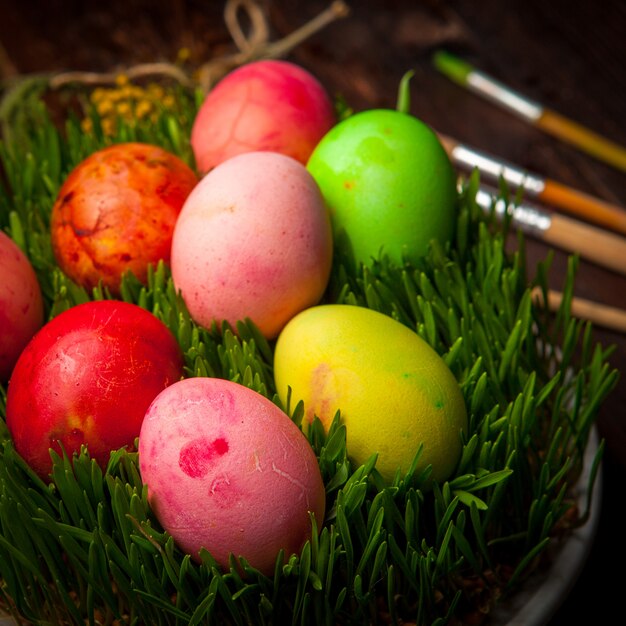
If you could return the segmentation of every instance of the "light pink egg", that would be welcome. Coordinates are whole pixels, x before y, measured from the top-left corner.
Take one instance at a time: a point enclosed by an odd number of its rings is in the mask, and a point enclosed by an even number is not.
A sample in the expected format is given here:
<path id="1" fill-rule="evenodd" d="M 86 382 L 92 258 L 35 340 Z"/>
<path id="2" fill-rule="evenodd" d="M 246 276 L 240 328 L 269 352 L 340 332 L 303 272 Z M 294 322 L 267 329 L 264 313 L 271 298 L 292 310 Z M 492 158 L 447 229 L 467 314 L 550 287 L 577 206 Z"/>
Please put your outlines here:
<path id="1" fill-rule="evenodd" d="M 198 559 L 199 550 L 204 546 L 221 566 L 228 567 L 229 553 L 246 558 L 251 565 L 268 574 L 272 573 L 280 549 L 285 549 L 285 558 L 300 551 L 305 541 L 311 537 L 310 510 L 321 527 L 325 511 L 325 491 L 316 457 L 306 438 L 290 418 L 268 399 L 247 387 L 226 380 L 200 377 L 185 379 L 172 385 L 159 394 L 146 413 L 139 438 L 139 457 L 142 480 L 147 484 L 149 501 L 157 518 L 182 550 Z"/>
<path id="2" fill-rule="evenodd" d="M 171 264 L 173 280 L 195 321 L 207 327 L 226 319 L 233 327 L 239 319 L 251 318 L 267 338 L 274 338 L 296 313 L 318 302 L 326 289 L 332 261 L 332 235 L 329 216 L 317 184 L 303 165 L 290 157 L 272 152 L 250 152 L 232 158 L 219 165 L 202 179 L 188 197 L 177 220 L 172 241 Z"/>
<path id="3" fill-rule="evenodd" d="M 42 295 L 36 274 L 27 256 L 9 236 L 0 230 L 0 382 L 7 382 L 22 351 L 44 322 L 44 309 Z"/>
<path id="4" fill-rule="evenodd" d="M 321 138 L 337 122 L 333 104 L 325 89 L 315 77 L 303 68 L 290 62 L 281 60 L 259 60 L 244 65 L 227 74 L 208 94 L 199 111 L 192 128 L 191 143 L 199 172 L 205 173 L 227 159 L 244 152 L 266 150 L 279 152 L 291 156 L 304 164 Z"/>

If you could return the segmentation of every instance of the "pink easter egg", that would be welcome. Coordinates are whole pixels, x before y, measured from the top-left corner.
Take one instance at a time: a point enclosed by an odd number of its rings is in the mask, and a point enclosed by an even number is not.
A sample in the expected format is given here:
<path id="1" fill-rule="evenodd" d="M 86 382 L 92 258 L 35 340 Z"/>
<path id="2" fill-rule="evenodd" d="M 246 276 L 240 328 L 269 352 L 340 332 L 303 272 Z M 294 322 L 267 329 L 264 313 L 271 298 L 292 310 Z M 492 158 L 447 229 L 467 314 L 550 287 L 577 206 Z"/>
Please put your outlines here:
<path id="1" fill-rule="evenodd" d="M 228 567 L 229 555 L 242 556 L 254 567 L 267 574 L 273 572 L 279 549 L 284 549 L 286 558 L 299 551 L 311 534 L 310 511 L 321 527 L 325 511 L 325 490 L 316 457 L 308 441 L 291 419 L 266 397 L 240 384 L 220 379 L 199 377 L 185 379 L 170 386 L 157 396 L 145 415 L 139 440 L 139 457 L 142 479 L 147 484 L 149 503 L 164 529 L 171 534 L 178 546 L 198 561 L 200 548 L 207 549 L 220 565 Z"/>
<path id="2" fill-rule="evenodd" d="M 327 286 L 332 262 L 332 234 L 328 212 L 316 183 L 303 165 L 290 157 L 272 152 L 250 152 L 231 158 L 214 169 L 201 180 L 188 197 L 177 220 L 172 241 L 171 260 L 172 278 L 194 320 L 205 328 L 226 319 L 234 328 L 237 321 L 250 317 L 266 338 L 274 338 L 292 316 L 320 300 Z"/>
<path id="3" fill-rule="evenodd" d="M 259 60 L 244 65 L 227 74 L 208 94 L 202 105 L 194 122 L 191 135 L 191 144 L 199 172 L 206 173 L 220 163 L 238 154 L 251 151 L 275 151 L 292 157 L 304 164 L 319 141 L 337 121 L 333 104 L 325 89 L 315 77 L 303 68 L 291 62 L 280 60 Z"/>

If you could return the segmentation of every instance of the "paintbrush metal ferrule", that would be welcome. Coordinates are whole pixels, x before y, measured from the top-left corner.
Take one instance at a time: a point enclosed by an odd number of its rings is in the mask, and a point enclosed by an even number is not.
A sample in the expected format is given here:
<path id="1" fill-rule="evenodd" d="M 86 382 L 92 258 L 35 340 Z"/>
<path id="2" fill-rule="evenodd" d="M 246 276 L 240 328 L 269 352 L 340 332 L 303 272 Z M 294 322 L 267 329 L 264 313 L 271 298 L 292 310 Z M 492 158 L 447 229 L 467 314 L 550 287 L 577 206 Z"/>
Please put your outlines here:
<path id="1" fill-rule="evenodd" d="M 451 80 L 466 87 L 487 99 L 506 108 L 512 112 L 534 124 L 543 115 L 544 107 L 538 103 L 514 90 L 477 69 L 470 64 L 445 51 L 439 51 L 434 56 L 433 60 L 436 67 Z"/>
<path id="2" fill-rule="evenodd" d="M 470 89 L 497 104 L 502 106 L 518 116 L 523 118 L 534 124 L 537 123 L 544 113 L 544 107 L 534 101 L 514 90 L 506 86 L 478 70 L 474 70 L 467 76 L 467 84 Z"/>
<path id="3" fill-rule="evenodd" d="M 583 220 L 626 236 L 626 210 L 622 207 L 604 201 L 512 164 L 502 159 L 494 157 L 462 144 L 439 132 L 438 136 L 452 163 L 460 169 L 467 171 L 478 170 L 483 180 L 495 186 L 502 180 L 512 187 L 523 189 L 526 196 L 559 209 Z"/>
<path id="4" fill-rule="evenodd" d="M 478 169 L 482 175 L 488 178 L 493 182 L 497 182 L 502 178 L 506 183 L 517 188 L 522 188 L 534 196 L 541 194 L 545 188 L 545 181 L 542 177 L 530 173 L 508 162 L 490 157 L 486 154 L 458 143 L 449 149 L 449 155 L 454 164 L 467 170 Z"/>
<path id="5" fill-rule="evenodd" d="M 485 212 L 493 211 L 499 219 L 503 219 L 507 213 L 510 214 L 513 224 L 526 233 L 540 236 L 549 230 L 552 223 L 552 219 L 549 213 L 538 208 L 521 204 L 518 205 L 508 202 L 504 199 L 496 196 L 485 188 L 479 188 L 476 195 L 476 202 Z"/>

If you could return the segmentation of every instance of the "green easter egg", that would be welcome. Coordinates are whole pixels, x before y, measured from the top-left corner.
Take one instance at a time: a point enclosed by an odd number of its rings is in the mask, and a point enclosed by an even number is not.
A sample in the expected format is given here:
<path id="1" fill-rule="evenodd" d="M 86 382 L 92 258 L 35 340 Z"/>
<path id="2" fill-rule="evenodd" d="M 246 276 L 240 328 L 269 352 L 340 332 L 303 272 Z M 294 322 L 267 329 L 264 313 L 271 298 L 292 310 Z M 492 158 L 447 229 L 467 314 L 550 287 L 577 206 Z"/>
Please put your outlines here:
<path id="1" fill-rule="evenodd" d="M 319 185 L 331 215 L 336 248 L 356 261 L 368 264 L 383 253 L 396 263 L 406 260 L 413 262 L 427 253 L 430 242 L 435 239 L 444 244 L 453 239 L 457 212 L 456 180 L 452 165 L 435 132 L 416 117 L 396 110 L 374 109 L 352 115 L 336 125 L 324 136 L 311 155 L 307 167 Z"/>

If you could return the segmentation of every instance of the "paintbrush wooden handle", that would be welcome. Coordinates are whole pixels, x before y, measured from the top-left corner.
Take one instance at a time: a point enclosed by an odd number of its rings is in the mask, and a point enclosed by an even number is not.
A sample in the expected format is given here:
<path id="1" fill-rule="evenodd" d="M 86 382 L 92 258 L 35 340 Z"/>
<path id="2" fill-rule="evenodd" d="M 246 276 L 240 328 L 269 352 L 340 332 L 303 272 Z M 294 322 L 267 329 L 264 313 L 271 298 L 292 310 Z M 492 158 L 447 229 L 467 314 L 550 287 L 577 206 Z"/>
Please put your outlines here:
<path id="1" fill-rule="evenodd" d="M 543 232 L 542 238 L 547 242 L 564 249 L 577 254 L 586 259 L 622 274 L 626 275 L 626 238 L 557 214 L 553 214 L 550 219 L 550 225 Z"/>
<path id="2" fill-rule="evenodd" d="M 590 321 L 595 324 L 608 329 L 626 333 L 626 311 L 589 300 L 575 297 L 571 301 L 571 314 L 576 318 Z M 555 312 L 560 308 L 563 298 L 563 294 L 557 291 L 548 290 L 548 310 Z M 538 288 L 533 290 L 533 299 L 543 305 L 543 292 Z"/>
<path id="3" fill-rule="evenodd" d="M 626 209 L 606 202 L 566 186 L 555 181 L 546 179 L 543 191 L 537 196 L 541 201 L 558 207 L 587 221 L 592 222 L 609 229 L 626 235 Z"/>
<path id="4" fill-rule="evenodd" d="M 626 276 L 626 237 L 621 236 L 574 219 L 555 213 L 550 213 L 539 208 L 527 205 L 513 205 L 496 196 L 486 187 L 481 186 L 476 193 L 476 203 L 486 211 L 495 210 L 496 215 L 501 217 L 508 212 L 512 215 L 512 223 L 530 235 L 571 253 L 577 254 L 587 260 L 620 273 Z"/>
<path id="5" fill-rule="evenodd" d="M 572 120 L 571 120 L 548 108 L 543 108 L 540 116 L 535 123 L 538 127 L 560 139 L 564 140 L 584 151 L 590 155 L 626 172 L 626 149 L 612 141 L 605 138 Z"/>

